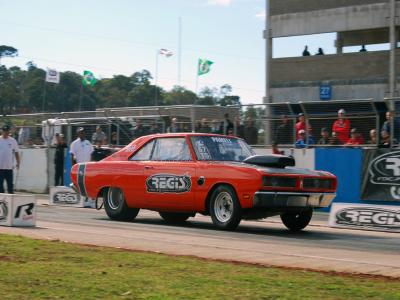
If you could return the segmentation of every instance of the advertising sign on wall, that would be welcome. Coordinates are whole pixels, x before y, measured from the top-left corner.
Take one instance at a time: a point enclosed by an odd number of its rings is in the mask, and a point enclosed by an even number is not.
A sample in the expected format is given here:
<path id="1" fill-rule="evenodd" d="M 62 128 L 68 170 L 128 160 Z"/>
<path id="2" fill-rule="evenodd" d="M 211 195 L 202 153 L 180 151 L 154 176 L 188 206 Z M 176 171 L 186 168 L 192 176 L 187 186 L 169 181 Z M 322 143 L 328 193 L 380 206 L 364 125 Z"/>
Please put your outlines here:
<path id="1" fill-rule="evenodd" d="M 381 231 L 400 232 L 400 207 L 397 206 L 381 205 L 354 204 L 350 203 L 334 203 L 332 206 L 329 218 L 329 226 L 335 227 Z"/>
<path id="2" fill-rule="evenodd" d="M 364 151 L 364 155 L 362 171 L 362 177 L 361 197 L 363 200 L 392 201 L 400 201 L 400 150 L 380 149 L 369 149 Z"/>

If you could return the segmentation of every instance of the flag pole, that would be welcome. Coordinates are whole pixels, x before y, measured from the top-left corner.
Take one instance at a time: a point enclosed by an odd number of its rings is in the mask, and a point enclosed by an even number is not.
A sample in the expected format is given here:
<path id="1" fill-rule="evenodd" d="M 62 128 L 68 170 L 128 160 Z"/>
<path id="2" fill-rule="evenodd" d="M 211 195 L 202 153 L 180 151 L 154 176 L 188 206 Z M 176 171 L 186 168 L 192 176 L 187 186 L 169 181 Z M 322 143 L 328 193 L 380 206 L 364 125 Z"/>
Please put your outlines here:
<path id="1" fill-rule="evenodd" d="M 81 81 L 80 89 L 79 104 L 79 110 L 77 111 L 81 111 L 81 107 L 83 95 L 83 82 Z"/>
<path id="2" fill-rule="evenodd" d="M 43 89 L 42 105 L 42 113 L 44 113 L 45 102 L 46 98 L 46 80 L 45 78 Z"/>
<path id="3" fill-rule="evenodd" d="M 182 19 L 183 18 L 179 17 L 178 38 L 178 86 L 181 86 L 181 60 L 182 56 L 181 54 L 182 36 Z"/>
<path id="4" fill-rule="evenodd" d="M 157 89 L 158 79 L 158 62 L 159 54 L 160 50 L 157 49 L 156 54 L 156 58 L 155 75 L 155 102 L 155 106 L 158 106 L 158 93 Z"/>
<path id="5" fill-rule="evenodd" d="M 197 73 L 196 80 L 196 87 L 195 85 L 196 96 L 198 93 L 198 86 L 199 76 Z"/>

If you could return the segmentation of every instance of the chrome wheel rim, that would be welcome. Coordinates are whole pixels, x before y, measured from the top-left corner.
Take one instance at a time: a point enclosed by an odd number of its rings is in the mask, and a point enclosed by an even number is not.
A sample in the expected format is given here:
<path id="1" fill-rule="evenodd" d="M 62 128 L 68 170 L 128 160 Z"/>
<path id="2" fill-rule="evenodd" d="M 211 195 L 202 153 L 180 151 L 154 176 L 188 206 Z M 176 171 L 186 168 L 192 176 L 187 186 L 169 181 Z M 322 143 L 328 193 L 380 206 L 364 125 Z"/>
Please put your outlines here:
<path id="1" fill-rule="evenodd" d="M 107 200 L 109 207 L 113 210 L 115 210 L 119 208 L 121 204 L 124 200 L 123 194 L 121 190 L 114 188 L 110 188 L 108 192 Z"/>
<path id="2" fill-rule="evenodd" d="M 234 207 L 233 204 L 233 200 L 231 196 L 228 192 L 222 192 L 218 194 L 214 203 L 214 210 L 217 220 L 224 223 L 230 220 L 233 214 Z"/>

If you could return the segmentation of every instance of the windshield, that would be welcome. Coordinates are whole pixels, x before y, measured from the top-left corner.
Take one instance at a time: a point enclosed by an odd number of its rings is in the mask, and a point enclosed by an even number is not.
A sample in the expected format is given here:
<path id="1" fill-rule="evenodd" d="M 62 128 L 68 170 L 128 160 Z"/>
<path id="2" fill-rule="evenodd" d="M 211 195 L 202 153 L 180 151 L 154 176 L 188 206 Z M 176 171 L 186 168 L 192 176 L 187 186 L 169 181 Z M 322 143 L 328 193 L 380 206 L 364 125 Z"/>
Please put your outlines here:
<path id="1" fill-rule="evenodd" d="M 206 136 L 196 136 L 191 138 L 192 143 L 196 154 L 197 159 L 203 161 L 235 161 L 240 162 L 250 156 L 255 154 L 248 144 L 242 140 L 232 137 Z"/>

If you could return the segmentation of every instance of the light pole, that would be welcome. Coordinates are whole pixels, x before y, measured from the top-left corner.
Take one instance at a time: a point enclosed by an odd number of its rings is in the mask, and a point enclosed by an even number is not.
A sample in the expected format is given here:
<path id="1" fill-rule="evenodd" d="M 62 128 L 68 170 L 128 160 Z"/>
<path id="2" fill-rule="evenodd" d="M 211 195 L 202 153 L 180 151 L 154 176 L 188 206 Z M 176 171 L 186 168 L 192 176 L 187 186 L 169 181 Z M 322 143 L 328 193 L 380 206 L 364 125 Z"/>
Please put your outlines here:
<path id="1" fill-rule="evenodd" d="M 156 53 L 156 57 L 155 74 L 155 100 L 154 105 L 157 106 L 158 106 L 158 91 L 157 87 L 158 81 L 158 59 L 160 52 L 161 51 L 157 49 Z"/>

